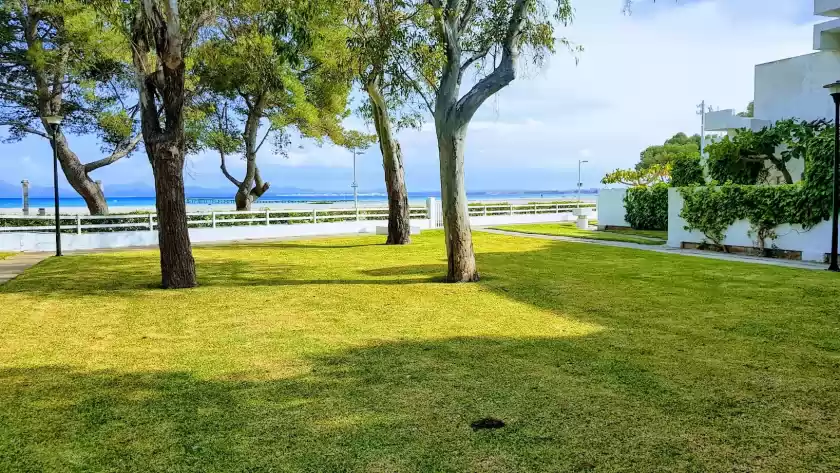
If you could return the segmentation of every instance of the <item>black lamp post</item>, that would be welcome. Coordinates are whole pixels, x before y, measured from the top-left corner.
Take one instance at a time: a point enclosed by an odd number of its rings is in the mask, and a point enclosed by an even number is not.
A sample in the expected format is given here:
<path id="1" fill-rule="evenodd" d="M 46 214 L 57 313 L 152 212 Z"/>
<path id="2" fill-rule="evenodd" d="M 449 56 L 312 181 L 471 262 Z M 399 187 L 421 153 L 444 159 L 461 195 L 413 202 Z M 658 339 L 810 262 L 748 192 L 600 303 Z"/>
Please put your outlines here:
<path id="1" fill-rule="evenodd" d="M 58 173 L 58 161 L 57 138 L 57 133 L 59 132 L 62 119 L 60 116 L 52 116 L 48 117 L 44 117 L 44 121 L 50 126 L 50 138 L 53 150 L 54 192 L 55 220 L 56 254 L 56 256 L 62 256 L 61 239 L 60 209 L 59 204 Z"/>
<path id="2" fill-rule="evenodd" d="M 832 247 L 831 251 L 829 271 L 840 272 L 840 266 L 838 266 L 838 217 L 840 214 L 840 208 L 838 208 L 838 198 L 840 198 L 840 181 L 838 181 L 838 163 L 840 156 L 840 81 L 825 86 L 830 92 L 835 104 L 835 119 L 834 123 L 835 131 L 834 156 L 832 171 L 833 192 L 832 197 Z"/>

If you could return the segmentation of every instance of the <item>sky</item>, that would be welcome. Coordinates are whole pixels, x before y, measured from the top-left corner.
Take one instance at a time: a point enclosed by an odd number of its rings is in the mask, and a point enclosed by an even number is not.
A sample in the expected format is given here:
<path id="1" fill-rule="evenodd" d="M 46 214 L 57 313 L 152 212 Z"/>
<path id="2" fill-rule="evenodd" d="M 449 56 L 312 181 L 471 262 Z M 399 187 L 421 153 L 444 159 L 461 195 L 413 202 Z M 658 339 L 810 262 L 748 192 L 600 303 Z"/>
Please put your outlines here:
<path id="1" fill-rule="evenodd" d="M 811 52 L 812 25 L 822 20 L 812 16 L 814 0 L 658 0 L 637 0 L 631 15 L 622 13 L 623 0 L 572 0 L 577 12 L 573 26 L 558 29 L 558 35 L 584 47 L 584 52 L 576 58 L 561 49 L 539 72 L 523 66 L 515 82 L 484 104 L 469 126 L 466 149 L 466 178 L 468 190 L 543 190 L 575 188 L 579 160 L 588 160 L 583 166 L 582 180 L 584 187 L 598 187 L 602 176 L 613 169 L 632 167 L 645 147 L 662 142 L 677 132 L 699 133 L 700 121 L 695 108 L 703 99 L 714 108 L 743 110 L 753 96 L 754 65 Z M 322 191 L 349 191 L 353 173 L 352 153 L 336 147 L 297 140 L 286 158 L 272 154 L 271 146 L 265 146 L 258 157 L 262 174 L 275 188 L 292 187 Z M 15 184 L 26 178 L 36 186 L 51 186 L 51 152 L 45 140 L 33 138 L 18 143 L 0 144 L 0 180 Z M 433 124 L 427 123 L 419 130 L 406 130 L 398 134 L 404 154 L 408 191 L 439 190 L 438 158 Z M 108 184 L 152 184 L 151 168 L 142 152 L 91 174 Z M 220 173 L 217 154 L 206 152 L 187 158 L 186 186 L 234 189 Z M 358 181 L 362 192 L 384 189 L 381 155 L 375 146 L 358 157 Z M 85 163 L 103 156 L 94 137 L 72 136 L 69 142 Z M 229 158 L 228 165 L 234 175 L 244 174 L 242 161 Z M 373 133 L 360 119 L 351 116 L 345 125 Z"/>

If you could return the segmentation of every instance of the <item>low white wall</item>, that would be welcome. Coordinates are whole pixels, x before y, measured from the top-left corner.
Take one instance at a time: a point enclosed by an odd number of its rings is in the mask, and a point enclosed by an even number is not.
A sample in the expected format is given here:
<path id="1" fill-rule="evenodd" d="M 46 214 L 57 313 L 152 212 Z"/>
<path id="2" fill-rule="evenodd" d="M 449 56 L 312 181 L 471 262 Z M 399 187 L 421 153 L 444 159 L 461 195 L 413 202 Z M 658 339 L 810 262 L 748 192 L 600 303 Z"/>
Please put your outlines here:
<path id="1" fill-rule="evenodd" d="M 191 241 L 195 243 L 219 242 L 288 237 L 348 234 L 375 234 L 376 226 L 387 226 L 387 220 L 377 221 L 341 222 L 330 223 L 204 228 L 193 228 L 189 229 Z M 62 248 L 67 251 L 152 246 L 158 246 L 158 231 L 131 231 L 123 232 L 70 234 L 62 234 Z M 0 233 L 0 251 L 27 252 L 45 251 L 50 252 L 55 251 L 55 238 L 53 233 L 36 233 Z M 575 217 L 570 212 L 559 214 L 532 214 L 483 216 L 471 217 L 470 222 L 472 226 L 573 221 Z M 411 225 L 426 230 L 432 228 L 429 219 L 411 219 Z M 597 218 L 596 212 L 592 218 Z"/>
<path id="2" fill-rule="evenodd" d="M 630 225 L 626 220 L 626 211 L 624 201 L 627 189 L 600 189 L 598 196 L 597 206 L 598 214 L 598 227 L 601 228 L 608 226 L 629 227 Z"/>
<path id="3" fill-rule="evenodd" d="M 775 240 L 766 240 L 767 248 L 775 247 L 782 250 L 801 251 L 803 260 L 823 262 L 825 255 L 831 251 L 831 223 L 826 221 L 805 232 L 800 225 L 782 225 L 775 230 L 778 236 Z M 686 223 L 680 216 L 684 200 L 677 189 L 671 188 L 669 192 L 668 239 L 667 245 L 673 247 L 680 247 L 683 242 L 700 243 L 706 239 L 703 233 L 695 230 L 690 232 L 685 229 Z M 738 220 L 727 229 L 724 244 L 736 246 L 757 247 L 756 239 L 749 236 L 750 225 L 747 220 Z"/>
<path id="4" fill-rule="evenodd" d="M 217 242 L 288 237 L 364 233 L 374 234 L 377 226 L 387 225 L 387 221 L 336 222 L 332 223 L 226 227 L 212 228 L 193 228 L 189 229 L 191 241 L 195 243 Z M 158 231 L 131 231 L 124 232 L 73 234 L 62 234 L 62 247 L 65 251 L 152 246 L 158 246 Z M 0 233 L 0 251 L 21 251 L 25 252 L 46 251 L 55 251 L 55 236 L 51 233 Z M 425 219 L 411 220 L 411 225 L 425 229 L 429 229 L 429 220 Z"/>
<path id="5" fill-rule="evenodd" d="M 516 224 L 539 223 L 562 222 L 574 221 L 577 218 L 571 213 L 562 213 L 558 214 L 530 214 L 508 215 L 482 216 L 474 216 L 470 218 L 470 222 L 471 226 L 484 226 L 493 225 Z M 592 218 L 597 218 L 597 214 L 594 212 Z"/>

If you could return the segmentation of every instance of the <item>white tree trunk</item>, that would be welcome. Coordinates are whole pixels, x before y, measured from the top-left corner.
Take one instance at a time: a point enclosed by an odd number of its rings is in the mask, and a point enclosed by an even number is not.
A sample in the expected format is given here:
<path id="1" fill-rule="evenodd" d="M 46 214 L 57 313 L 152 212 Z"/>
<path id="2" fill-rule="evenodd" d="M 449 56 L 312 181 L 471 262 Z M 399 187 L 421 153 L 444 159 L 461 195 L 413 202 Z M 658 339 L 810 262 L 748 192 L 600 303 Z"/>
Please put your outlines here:
<path id="1" fill-rule="evenodd" d="M 447 282 L 474 282 L 479 280 L 476 264 L 469 221 L 468 204 L 464 179 L 464 149 L 466 134 L 466 127 L 456 128 L 445 124 L 439 125 L 438 138 L 443 218 L 448 265 Z"/>

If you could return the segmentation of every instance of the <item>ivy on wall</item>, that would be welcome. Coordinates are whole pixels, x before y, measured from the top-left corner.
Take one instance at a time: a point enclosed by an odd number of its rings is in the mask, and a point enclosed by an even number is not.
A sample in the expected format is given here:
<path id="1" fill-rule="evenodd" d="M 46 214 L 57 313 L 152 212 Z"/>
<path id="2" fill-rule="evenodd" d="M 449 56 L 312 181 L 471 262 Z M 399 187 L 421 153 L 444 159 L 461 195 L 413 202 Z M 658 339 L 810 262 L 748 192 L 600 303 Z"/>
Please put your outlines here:
<path id="1" fill-rule="evenodd" d="M 788 151 L 805 157 L 806 167 L 803 181 L 797 184 L 776 186 L 755 186 L 734 184 L 730 182 L 719 187 L 715 181 L 703 187 L 679 189 L 685 201 L 680 215 L 687 223 L 686 230 L 700 230 L 713 244 L 725 249 L 723 242 L 726 230 L 738 220 L 746 219 L 751 225 L 751 238 L 755 238 L 759 249 L 765 250 L 766 240 L 776 238 L 775 228 L 783 224 L 800 225 L 807 230 L 829 218 L 832 205 L 832 169 L 834 146 L 833 126 L 824 122 L 799 123 L 800 129 L 794 131 L 799 138 L 795 143 L 791 143 Z"/>
<path id="2" fill-rule="evenodd" d="M 645 230 L 667 230 L 668 222 L 668 190 L 669 186 L 666 182 L 649 187 L 636 187 L 628 189 L 624 199 L 627 221 L 634 229 Z"/>

